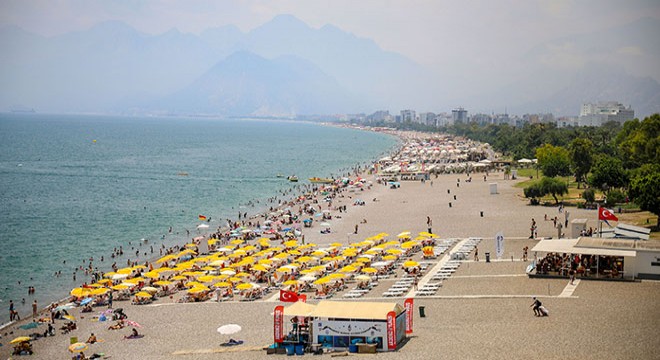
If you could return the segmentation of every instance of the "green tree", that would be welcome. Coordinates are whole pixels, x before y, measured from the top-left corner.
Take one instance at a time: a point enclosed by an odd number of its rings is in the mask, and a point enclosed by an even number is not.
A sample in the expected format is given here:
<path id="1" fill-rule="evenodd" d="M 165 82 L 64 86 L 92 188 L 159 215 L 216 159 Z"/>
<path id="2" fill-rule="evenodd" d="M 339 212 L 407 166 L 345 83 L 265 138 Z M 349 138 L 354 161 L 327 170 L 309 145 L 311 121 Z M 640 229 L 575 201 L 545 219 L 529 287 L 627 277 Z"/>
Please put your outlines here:
<path id="1" fill-rule="evenodd" d="M 569 153 L 565 148 L 548 144 L 545 145 L 536 149 L 536 158 L 537 156 L 539 166 L 543 172 L 544 175 L 549 177 L 564 176 L 570 175 L 570 166 Z"/>
<path id="2" fill-rule="evenodd" d="M 582 194 L 582 198 L 586 201 L 587 204 L 591 204 L 595 202 L 595 191 L 591 188 L 587 188 L 589 189 L 585 189 Z"/>
<path id="3" fill-rule="evenodd" d="M 605 155 L 597 158 L 592 169 L 592 173 L 589 179 L 589 183 L 593 186 L 602 189 L 607 192 L 611 189 L 624 187 L 627 183 L 628 177 L 623 167 L 621 160 L 607 155 Z"/>
<path id="4" fill-rule="evenodd" d="M 630 169 L 639 167 L 644 164 L 656 164 L 660 163 L 660 114 L 654 114 L 640 122 L 636 120 L 625 122 L 623 131 L 616 137 L 616 143 L 625 167 Z"/>
<path id="5" fill-rule="evenodd" d="M 543 194 L 548 194 L 552 195 L 557 205 L 559 203 L 558 196 L 564 195 L 568 193 L 568 188 L 567 184 L 563 181 L 559 179 L 548 177 L 543 177 L 540 183 L 540 189 Z"/>
<path id="6" fill-rule="evenodd" d="M 631 183 L 630 192 L 634 202 L 639 205 L 642 210 L 646 210 L 659 216 L 656 225 L 656 229 L 660 229 L 660 173 L 655 172 L 653 173 L 635 178 Z"/>
<path id="7" fill-rule="evenodd" d="M 586 181 L 586 176 L 589 172 L 593 164 L 593 144 L 588 138 L 575 138 L 569 146 L 569 151 L 571 170 L 572 170 L 579 188 L 581 182 Z"/>
<path id="8" fill-rule="evenodd" d="M 538 199 L 549 194 L 553 196 L 556 204 L 560 203 L 559 202 L 557 197 L 568 193 L 568 188 L 565 182 L 559 179 L 548 177 L 543 177 L 540 182 L 536 182 L 525 188 L 523 190 L 525 197 L 530 199 L 530 204 L 535 205 L 539 203 Z"/>

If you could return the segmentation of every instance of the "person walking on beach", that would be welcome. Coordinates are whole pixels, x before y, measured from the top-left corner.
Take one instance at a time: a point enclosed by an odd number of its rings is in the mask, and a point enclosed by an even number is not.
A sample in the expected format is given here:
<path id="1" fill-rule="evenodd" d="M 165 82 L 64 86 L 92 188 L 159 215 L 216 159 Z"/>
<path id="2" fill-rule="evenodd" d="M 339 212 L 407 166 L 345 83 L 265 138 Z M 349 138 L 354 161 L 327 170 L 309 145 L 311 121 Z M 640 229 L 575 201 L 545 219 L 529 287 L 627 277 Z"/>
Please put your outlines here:
<path id="1" fill-rule="evenodd" d="M 358 224 L 356 224 L 355 227 L 354 234 L 358 234 Z"/>
<path id="2" fill-rule="evenodd" d="M 533 309 L 535 316 L 540 316 L 542 315 L 539 309 L 542 305 L 542 303 L 535 297 L 533 297 L 534 302 L 533 303 L 533 304 L 529 306 L 534 308 Z"/>
<path id="3" fill-rule="evenodd" d="M 430 217 L 431 216 L 427 216 L 427 223 L 428 233 L 432 233 L 432 221 Z"/>
<path id="4" fill-rule="evenodd" d="M 13 321 L 14 319 L 14 305 L 13 300 L 10 300 L 9 307 L 10 317 L 10 321 Z"/>
<path id="5" fill-rule="evenodd" d="M 38 307 L 37 300 L 35 299 L 32 304 L 32 317 L 35 318 L 37 317 Z"/>
<path id="6" fill-rule="evenodd" d="M 478 262 L 479 261 L 478 252 L 478 247 L 475 247 L 474 260 L 474 261 Z"/>

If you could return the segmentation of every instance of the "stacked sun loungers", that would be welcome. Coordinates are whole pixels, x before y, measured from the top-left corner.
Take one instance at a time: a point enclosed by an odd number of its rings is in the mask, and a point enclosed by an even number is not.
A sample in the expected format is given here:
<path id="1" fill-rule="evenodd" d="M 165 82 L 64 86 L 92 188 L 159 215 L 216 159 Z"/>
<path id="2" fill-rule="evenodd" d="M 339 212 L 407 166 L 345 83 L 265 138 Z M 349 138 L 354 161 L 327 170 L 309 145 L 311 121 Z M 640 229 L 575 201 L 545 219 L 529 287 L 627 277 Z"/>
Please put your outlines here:
<path id="1" fill-rule="evenodd" d="M 428 296 L 435 295 L 436 291 L 443 285 L 440 283 L 427 283 L 415 292 L 415 296 Z"/>
<path id="2" fill-rule="evenodd" d="M 368 290 L 370 289 L 352 289 L 343 295 L 344 298 L 359 298 L 363 296 L 370 291 Z"/>
<path id="3" fill-rule="evenodd" d="M 447 279 L 455 272 L 460 265 L 460 261 L 452 260 L 451 260 L 446 263 L 435 273 L 431 279 L 431 280 L 440 281 Z"/>
<path id="4" fill-rule="evenodd" d="M 414 282 L 414 277 L 406 277 L 394 283 L 383 295 L 385 297 L 395 297 L 402 296 L 409 291 L 412 286 Z"/>
<path id="5" fill-rule="evenodd" d="M 468 256 L 482 240 L 481 238 L 470 238 L 454 253 L 457 254 L 462 254 L 463 259 L 468 257 Z"/>

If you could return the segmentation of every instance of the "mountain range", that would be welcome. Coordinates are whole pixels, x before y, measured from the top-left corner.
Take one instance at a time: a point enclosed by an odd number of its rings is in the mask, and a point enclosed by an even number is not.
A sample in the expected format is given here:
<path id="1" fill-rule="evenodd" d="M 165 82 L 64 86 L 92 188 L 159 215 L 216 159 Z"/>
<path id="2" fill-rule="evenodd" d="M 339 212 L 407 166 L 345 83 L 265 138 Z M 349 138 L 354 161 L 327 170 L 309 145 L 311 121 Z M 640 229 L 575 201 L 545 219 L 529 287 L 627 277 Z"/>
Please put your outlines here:
<path id="1" fill-rule="evenodd" d="M 401 54 L 383 50 L 372 40 L 356 36 L 329 24 L 316 30 L 291 15 L 281 15 L 246 33 L 231 25 L 209 29 L 198 35 L 182 33 L 174 29 L 159 35 L 144 34 L 121 22 L 113 21 L 98 24 L 90 29 L 51 37 L 35 35 L 16 27 L 0 28 L 0 111 L 15 108 L 31 108 L 45 112 L 81 112 L 211 114 L 234 116 L 294 116 L 298 114 L 323 114 L 369 112 L 381 109 L 399 110 L 408 108 L 441 112 L 466 103 L 475 108 L 508 104 L 517 109 L 532 112 L 548 110 L 564 115 L 576 114 L 582 101 L 617 100 L 633 106 L 640 115 L 659 111 L 660 84 L 652 78 L 631 75 L 624 68 L 594 59 L 584 66 L 543 78 L 543 67 L 529 73 L 539 74 L 505 84 L 498 91 L 461 98 L 452 95 L 453 84 L 444 82 L 441 74 L 452 69 L 432 69 L 421 65 Z M 616 41 L 624 45 L 639 32 L 658 28 L 658 21 L 645 21 L 629 24 Z M 526 61 L 536 63 L 547 55 L 545 51 L 554 44 L 545 44 L 528 52 Z M 590 37 L 586 35 L 578 42 L 589 43 Z M 539 81 L 544 81 L 547 86 L 538 86 Z"/>

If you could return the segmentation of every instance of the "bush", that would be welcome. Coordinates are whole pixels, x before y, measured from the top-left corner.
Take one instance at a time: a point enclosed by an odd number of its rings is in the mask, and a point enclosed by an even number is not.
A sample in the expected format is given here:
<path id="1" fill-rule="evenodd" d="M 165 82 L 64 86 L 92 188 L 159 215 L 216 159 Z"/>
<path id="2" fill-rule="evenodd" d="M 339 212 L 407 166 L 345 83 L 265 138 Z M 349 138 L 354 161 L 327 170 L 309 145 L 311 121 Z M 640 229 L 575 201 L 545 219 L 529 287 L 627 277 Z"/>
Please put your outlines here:
<path id="1" fill-rule="evenodd" d="M 626 198 L 626 194 L 622 191 L 617 189 L 612 189 L 607 196 L 607 204 L 610 205 L 616 205 L 614 204 L 624 203 Z"/>
<path id="2" fill-rule="evenodd" d="M 595 201 L 595 193 L 594 189 L 588 188 L 590 189 L 585 189 L 582 194 L 582 198 L 588 203 L 594 203 Z"/>

